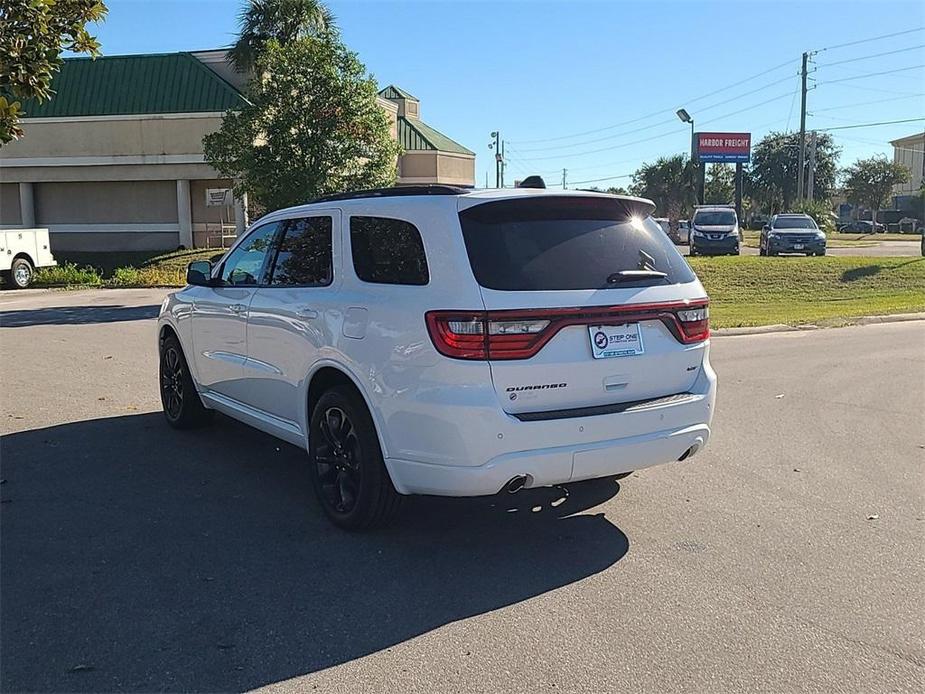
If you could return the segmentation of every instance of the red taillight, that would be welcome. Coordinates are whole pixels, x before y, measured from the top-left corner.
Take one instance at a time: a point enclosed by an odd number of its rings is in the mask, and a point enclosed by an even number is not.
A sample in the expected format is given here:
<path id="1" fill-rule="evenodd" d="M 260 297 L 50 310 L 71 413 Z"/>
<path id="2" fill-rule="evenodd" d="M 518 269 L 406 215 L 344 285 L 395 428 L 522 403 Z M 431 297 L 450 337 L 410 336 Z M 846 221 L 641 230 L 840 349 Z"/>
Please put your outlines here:
<path id="1" fill-rule="evenodd" d="M 681 336 L 681 341 L 685 343 L 693 343 L 705 340 L 709 337 L 710 333 L 709 324 L 709 308 L 707 304 L 699 306 L 677 310 L 675 314 L 677 317 L 680 328 Z"/>
<path id="2" fill-rule="evenodd" d="M 681 302 L 578 308 L 482 311 L 432 311 L 426 313 L 425 318 L 429 333 L 436 348 L 440 353 L 453 358 L 480 360 L 501 360 L 524 359 L 532 357 L 563 328 L 568 326 L 660 320 L 678 341 L 689 345 L 709 338 L 708 301 L 701 300 L 694 302 Z"/>

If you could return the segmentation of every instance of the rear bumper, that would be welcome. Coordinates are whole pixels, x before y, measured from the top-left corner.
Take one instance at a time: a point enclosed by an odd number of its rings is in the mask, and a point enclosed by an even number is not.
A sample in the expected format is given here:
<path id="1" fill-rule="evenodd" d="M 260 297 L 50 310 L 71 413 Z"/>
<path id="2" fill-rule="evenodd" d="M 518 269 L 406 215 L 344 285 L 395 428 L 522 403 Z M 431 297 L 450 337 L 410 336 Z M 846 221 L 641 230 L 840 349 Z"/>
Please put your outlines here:
<path id="1" fill-rule="evenodd" d="M 698 236 L 691 236 L 690 245 L 692 250 L 698 253 L 709 254 L 735 254 L 739 252 L 739 240 L 737 236 L 730 235 L 718 240 L 713 240 Z"/>
<path id="2" fill-rule="evenodd" d="M 524 451 L 502 455 L 478 467 L 446 466 L 391 459 L 385 461 L 396 489 L 403 494 L 424 494 L 448 496 L 480 496 L 497 494 L 514 476 L 523 475 L 527 478 L 525 486 L 531 488 L 604 477 L 675 461 L 682 457 L 688 460 L 706 445 L 711 431 L 706 423 L 678 429 L 658 431 L 653 433 L 603 441 L 590 445 L 577 445 Z"/>

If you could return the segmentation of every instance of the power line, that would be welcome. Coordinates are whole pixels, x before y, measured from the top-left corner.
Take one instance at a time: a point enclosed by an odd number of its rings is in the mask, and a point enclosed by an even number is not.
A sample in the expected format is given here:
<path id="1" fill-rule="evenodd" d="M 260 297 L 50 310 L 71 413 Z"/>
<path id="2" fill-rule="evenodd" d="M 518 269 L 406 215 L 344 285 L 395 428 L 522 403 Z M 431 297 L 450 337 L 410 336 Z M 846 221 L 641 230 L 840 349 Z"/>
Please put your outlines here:
<path id="1" fill-rule="evenodd" d="M 916 28 L 892 33 L 858 40 L 835 45 L 822 48 L 814 51 L 816 53 L 848 47 L 882 39 L 895 37 L 921 31 L 925 31 L 925 27 L 918 27 Z"/>
<path id="2" fill-rule="evenodd" d="M 669 109 L 660 109 L 649 114 L 630 120 L 591 130 L 548 138 L 514 141 L 515 144 L 530 144 L 557 141 L 590 135 L 624 126 L 633 124 L 667 112 Z M 775 71 L 793 63 L 791 59 L 734 83 L 700 96 L 684 100 L 685 103 L 695 103 L 742 84 Z"/>
<path id="3" fill-rule="evenodd" d="M 925 65 L 916 65 L 896 69 L 858 75 L 820 82 L 817 86 L 828 84 L 833 84 L 884 75 L 913 70 L 924 69 Z"/>
<path id="4" fill-rule="evenodd" d="M 904 95 L 886 99 L 880 99 L 862 102 L 857 102 L 840 106 L 828 107 L 821 109 L 815 109 L 809 113 L 814 116 L 820 113 L 862 106 L 886 103 L 913 98 L 925 98 L 925 93 L 915 94 Z"/>
<path id="5" fill-rule="evenodd" d="M 546 147 L 522 149 L 518 147 L 511 147 L 520 154 L 572 148 L 620 138 L 632 134 L 675 122 L 676 118 L 672 117 L 670 119 L 636 129 L 594 140 Z M 703 112 L 719 107 L 755 94 L 779 83 L 793 79 L 793 76 L 788 76 L 758 88 L 729 99 L 702 108 L 698 111 Z M 750 106 L 745 109 L 724 115 L 704 122 L 705 124 L 749 110 L 787 96 L 792 96 L 791 91 L 784 94 Z M 551 155 L 547 157 L 532 157 L 537 160 L 571 156 L 582 156 L 583 154 L 571 154 L 566 151 L 558 155 Z M 603 148 L 593 151 L 603 151 L 618 148 L 615 146 L 611 148 Z"/>
<path id="6" fill-rule="evenodd" d="M 841 87 L 845 87 L 857 90 L 866 91 L 876 93 L 881 93 L 906 96 L 917 96 L 917 94 L 913 92 L 899 91 L 892 89 L 886 89 L 864 85 L 852 84 L 841 82 L 837 82 L 836 86 Z M 833 84 L 830 82 L 823 82 L 821 84 L 826 85 Z M 816 86 L 821 86 L 818 83 Z"/>
<path id="7" fill-rule="evenodd" d="M 576 185 L 606 181 L 627 178 L 632 178 L 633 174 L 622 174 L 618 175 L 605 177 L 593 179 L 589 179 L 580 181 L 575 181 L 571 182 L 572 185 Z"/>
<path id="8" fill-rule="evenodd" d="M 826 132 L 838 130 L 851 129 L 870 127 L 916 122 L 920 122 L 925 121 L 925 117 L 919 117 L 921 118 L 916 118 L 888 121 L 841 126 L 826 128 L 816 128 L 815 130 L 822 132 Z"/>
<path id="9" fill-rule="evenodd" d="M 904 48 L 880 53 L 857 57 L 834 62 L 817 64 L 817 67 L 829 67 L 886 56 L 897 54 L 919 49 L 925 48 L 925 44 L 920 44 L 918 45 Z"/>

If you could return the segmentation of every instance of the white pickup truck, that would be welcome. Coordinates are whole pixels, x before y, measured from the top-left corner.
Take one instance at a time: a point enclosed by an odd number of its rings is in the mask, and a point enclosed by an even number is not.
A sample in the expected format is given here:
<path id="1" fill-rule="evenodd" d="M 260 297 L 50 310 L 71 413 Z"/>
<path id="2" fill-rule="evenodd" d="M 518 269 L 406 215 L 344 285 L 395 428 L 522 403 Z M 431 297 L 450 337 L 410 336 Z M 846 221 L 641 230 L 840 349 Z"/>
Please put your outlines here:
<path id="1" fill-rule="evenodd" d="M 48 229 L 0 229 L 0 274 L 3 280 L 4 287 L 27 288 L 33 280 L 36 268 L 57 265 L 50 249 Z"/>

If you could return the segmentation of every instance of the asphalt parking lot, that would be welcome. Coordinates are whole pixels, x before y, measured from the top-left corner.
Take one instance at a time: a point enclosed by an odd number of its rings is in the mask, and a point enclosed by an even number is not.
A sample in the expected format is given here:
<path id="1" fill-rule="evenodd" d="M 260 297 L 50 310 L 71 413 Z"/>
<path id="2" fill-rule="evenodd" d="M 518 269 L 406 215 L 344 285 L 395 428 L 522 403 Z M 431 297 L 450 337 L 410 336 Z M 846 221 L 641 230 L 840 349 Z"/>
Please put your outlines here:
<path id="1" fill-rule="evenodd" d="M 925 321 L 713 339 L 713 360 L 721 382 L 711 447 L 688 462 L 648 469 L 612 485 L 574 485 L 561 505 L 558 489 L 483 500 L 415 499 L 393 529 L 366 535 L 345 534 L 328 525 L 311 495 L 302 452 L 223 417 L 201 432 L 174 432 L 159 415 L 153 321 L 164 290 L 110 290 L 82 292 L 4 292 L 0 297 L 0 378 L 3 388 L 0 452 L 0 688 L 4 691 L 226 691 L 266 687 L 277 691 L 510 692 L 698 692 L 923 691 L 925 677 Z"/>

